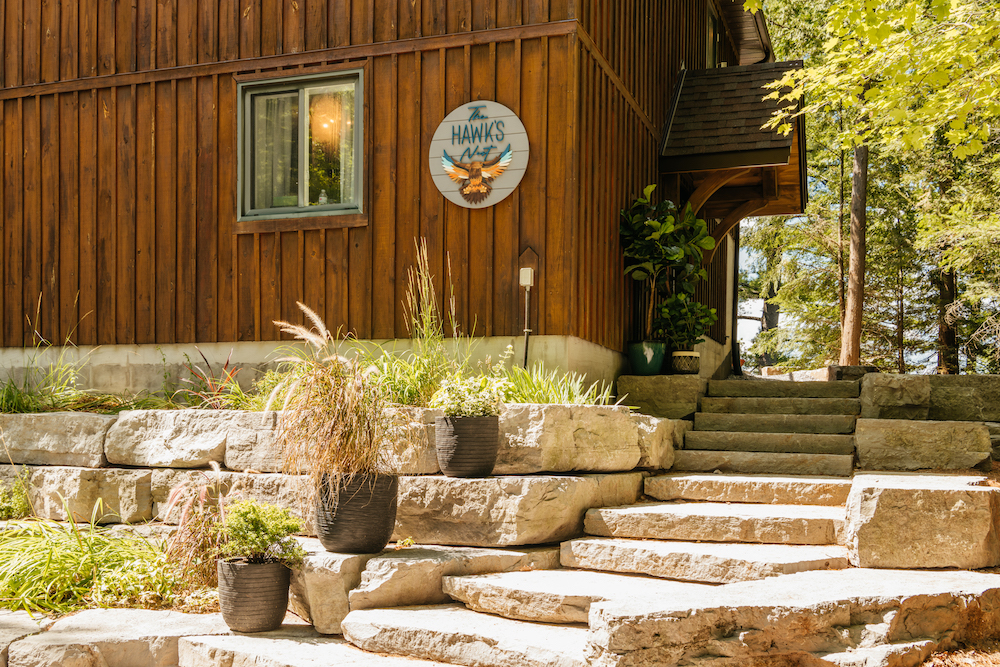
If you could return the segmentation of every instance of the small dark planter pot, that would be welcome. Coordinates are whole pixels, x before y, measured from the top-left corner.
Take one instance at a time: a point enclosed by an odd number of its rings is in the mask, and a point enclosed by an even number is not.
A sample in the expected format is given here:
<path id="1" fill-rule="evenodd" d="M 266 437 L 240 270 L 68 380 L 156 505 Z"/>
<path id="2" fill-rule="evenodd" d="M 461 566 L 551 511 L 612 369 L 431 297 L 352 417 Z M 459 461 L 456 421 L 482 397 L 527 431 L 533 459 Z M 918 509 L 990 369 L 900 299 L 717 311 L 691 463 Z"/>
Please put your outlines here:
<path id="1" fill-rule="evenodd" d="M 491 475 L 496 461 L 499 443 L 499 421 L 497 416 L 478 416 L 476 417 L 436 417 L 435 424 L 436 452 L 440 468 L 445 475 L 451 477 L 485 477 Z"/>
<path id="2" fill-rule="evenodd" d="M 325 480 L 317 499 L 316 520 L 318 537 L 323 546 L 329 551 L 339 553 L 378 553 L 384 549 L 393 532 L 397 507 L 398 478 L 394 475 L 356 475 L 349 481 L 339 480 L 336 495 Z"/>
<path id="3" fill-rule="evenodd" d="M 251 633 L 274 630 L 281 626 L 288 604 L 290 569 L 281 563 L 249 563 L 240 559 L 220 560 L 218 562 L 219 595 L 222 617 L 232 631 Z"/>
<path id="4" fill-rule="evenodd" d="M 666 348 L 666 343 L 646 341 L 628 345 L 627 352 L 633 375 L 655 375 L 660 373 L 664 363 Z"/>

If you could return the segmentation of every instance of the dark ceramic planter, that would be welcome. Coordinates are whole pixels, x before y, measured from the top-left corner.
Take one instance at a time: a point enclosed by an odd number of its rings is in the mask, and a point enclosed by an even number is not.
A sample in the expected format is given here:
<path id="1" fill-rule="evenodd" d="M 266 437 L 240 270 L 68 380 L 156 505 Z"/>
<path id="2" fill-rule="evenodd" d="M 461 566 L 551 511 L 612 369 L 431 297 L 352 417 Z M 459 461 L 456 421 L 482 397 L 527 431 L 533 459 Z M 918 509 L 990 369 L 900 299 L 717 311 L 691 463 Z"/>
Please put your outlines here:
<path id="1" fill-rule="evenodd" d="M 350 481 L 340 478 L 336 489 L 332 489 L 329 483 L 325 481 L 317 499 L 316 520 L 318 537 L 323 546 L 329 551 L 339 553 L 377 553 L 383 550 L 391 537 L 394 528 L 397 506 L 398 478 L 394 475 L 355 475 Z"/>
<path id="2" fill-rule="evenodd" d="M 627 352 L 633 375 L 655 375 L 661 372 L 664 362 L 666 351 L 666 344 L 661 342 L 644 341 L 644 342 L 628 344 Z"/>
<path id="3" fill-rule="evenodd" d="M 274 630 L 281 626 L 288 604 L 290 571 L 283 563 L 250 563 L 238 559 L 218 560 L 219 597 L 222 615 L 224 620 L 232 631 L 252 633 Z"/>
<path id="4" fill-rule="evenodd" d="M 496 461 L 499 444 L 499 424 L 497 416 L 466 417 L 436 417 L 435 424 L 436 453 L 439 465 L 445 475 L 451 477 L 485 477 L 491 475 Z"/>

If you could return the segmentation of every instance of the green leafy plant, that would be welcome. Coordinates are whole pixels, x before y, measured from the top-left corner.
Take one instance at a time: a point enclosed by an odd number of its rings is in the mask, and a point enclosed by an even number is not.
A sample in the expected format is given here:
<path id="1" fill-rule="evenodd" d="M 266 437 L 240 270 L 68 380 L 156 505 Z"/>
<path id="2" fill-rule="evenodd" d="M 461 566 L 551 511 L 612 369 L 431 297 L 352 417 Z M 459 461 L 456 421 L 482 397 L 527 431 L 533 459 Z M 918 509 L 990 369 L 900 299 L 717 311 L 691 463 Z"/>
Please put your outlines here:
<path id="1" fill-rule="evenodd" d="M 89 524 L 42 521 L 11 522 L 0 534 L 0 608 L 33 612 L 63 613 L 91 606 L 159 607 L 175 603 L 176 591 L 183 587 L 161 548 L 139 537 L 113 533 L 97 524 L 97 517 L 104 513 L 98 503 Z"/>
<path id="2" fill-rule="evenodd" d="M 297 474 L 305 470 L 313 484 L 301 485 L 305 490 L 302 503 L 315 500 L 315 493 L 332 477 L 349 479 L 358 474 L 387 473 L 391 470 L 388 455 L 388 438 L 395 420 L 385 408 L 388 404 L 387 393 L 379 375 L 368 371 L 363 365 L 340 354 L 338 348 L 340 340 L 331 333 L 317 314 L 300 302 L 299 306 L 313 327 L 276 321 L 282 331 L 304 342 L 304 346 L 292 347 L 280 361 L 284 376 L 272 391 L 268 401 L 267 409 L 280 409 L 278 438 L 284 449 L 283 466 L 286 472 Z"/>
<path id="3" fill-rule="evenodd" d="M 500 414 L 504 397 L 506 395 L 508 383 L 506 379 L 489 375 L 475 375 L 468 377 L 457 374 L 445 378 L 440 387 L 431 400 L 431 407 L 443 409 L 447 416 L 491 416 Z"/>
<path id="4" fill-rule="evenodd" d="M 695 345 L 705 341 L 703 336 L 716 321 L 717 317 L 715 309 L 694 300 L 687 294 L 682 292 L 673 295 L 665 299 L 660 309 L 660 313 L 655 325 L 674 350 L 690 350 Z"/>
<path id="5" fill-rule="evenodd" d="M 556 369 L 546 370 L 540 362 L 527 369 L 517 366 L 512 367 L 506 371 L 506 378 L 509 384 L 503 400 L 508 403 L 539 403 L 589 405 L 608 405 L 612 403 L 611 387 L 601 382 L 595 382 L 589 385 L 585 385 L 585 376 L 573 372 L 565 373 Z"/>
<path id="6" fill-rule="evenodd" d="M 301 562 L 305 554 L 304 549 L 290 536 L 302 529 L 302 523 L 287 510 L 251 498 L 232 503 L 228 508 L 224 519 L 218 528 L 220 537 L 219 556 L 223 558 L 241 558 L 250 563 L 280 562 L 288 566 L 296 565 Z"/>
<path id="7" fill-rule="evenodd" d="M 0 485 L 0 520 L 20 519 L 29 516 L 31 512 L 31 508 L 28 496 L 29 480 L 30 473 L 27 468 L 22 468 L 12 482 L 7 486 Z"/>

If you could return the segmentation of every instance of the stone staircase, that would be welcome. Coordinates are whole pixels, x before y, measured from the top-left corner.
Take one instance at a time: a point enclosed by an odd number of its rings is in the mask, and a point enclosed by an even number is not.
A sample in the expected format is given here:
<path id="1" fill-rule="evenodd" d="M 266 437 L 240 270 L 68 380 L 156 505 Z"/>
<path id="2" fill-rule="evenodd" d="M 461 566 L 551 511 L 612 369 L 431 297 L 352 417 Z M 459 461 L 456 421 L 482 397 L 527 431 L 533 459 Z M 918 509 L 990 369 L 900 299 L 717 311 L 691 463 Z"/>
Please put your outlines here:
<path id="1" fill-rule="evenodd" d="M 709 382 L 707 394 L 701 401 L 700 411 L 695 414 L 694 429 L 685 435 L 684 448 L 676 453 L 673 470 L 697 472 L 767 473 L 793 475 L 850 476 L 853 469 L 855 422 L 860 411 L 859 386 L 858 381 L 806 382 L 725 380 Z"/>

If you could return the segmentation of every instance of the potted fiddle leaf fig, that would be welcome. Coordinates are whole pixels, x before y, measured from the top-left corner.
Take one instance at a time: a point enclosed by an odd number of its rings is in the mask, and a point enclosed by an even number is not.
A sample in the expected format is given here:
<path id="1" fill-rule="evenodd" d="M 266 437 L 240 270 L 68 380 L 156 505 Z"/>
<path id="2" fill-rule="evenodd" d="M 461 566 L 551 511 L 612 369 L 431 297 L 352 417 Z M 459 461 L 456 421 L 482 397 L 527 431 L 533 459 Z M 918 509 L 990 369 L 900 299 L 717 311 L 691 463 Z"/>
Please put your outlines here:
<path id="1" fill-rule="evenodd" d="M 666 288 L 671 267 L 684 255 L 671 241 L 677 214 L 676 206 L 668 200 L 657 203 L 651 201 L 656 185 L 649 185 L 643 190 L 643 195 L 635 200 L 628 209 L 621 211 L 620 236 L 625 262 L 624 274 L 643 285 L 646 300 L 643 321 L 642 340 L 630 343 L 627 350 L 633 372 L 640 375 L 658 374 L 665 358 L 666 344 L 654 326 L 654 314 L 657 302 Z"/>
<path id="2" fill-rule="evenodd" d="M 276 629 L 281 625 L 287 609 L 291 567 L 302 562 L 305 550 L 290 536 L 301 530 L 301 522 L 284 509 L 251 499 L 233 502 L 226 507 L 222 520 L 218 527 L 219 549 L 217 562 L 220 606 L 224 621 L 232 630 L 240 632 L 262 632 Z"/>
<path id="3" fill-rule="evenodd" d="M 389 450 L 394 421 L 387 407 L 387 393 L 378 373 L 370 373 L 360 362 L 338 354 L 338 341 L 312 310 L 300 303 L 299 307 L 313 324 L 312 328 L 283 322 L 275 323 L 285 332 L 304 342 L 305 346 L 293 349 L 281 361 L 284 374 L 269 396 L 268 409 L 279 409 L 279 439 L 284 451 L 283 470 L 290 474 L 307 473 L 309 482 L 301 499 L 304 505 L 315 504 L 318 538 L 328 551 L 350 553 L 376 553 L 384 549 L 393 531 L 397 505 L 398 478 L 391 469 Z"/>
<path id="4" fill-rule="evenodd" d="M 439 465 L 444 475 L 452 477 L 483 477 L 492 474 L 499 448 L 499 415 L 509 382 L 491 368 L 487 373 L 467 377 L 459 373 L 446 377 L 431 399 L 431 407 L 442 409 L 446 415 L 435 419 L 435 444 Z"/>

